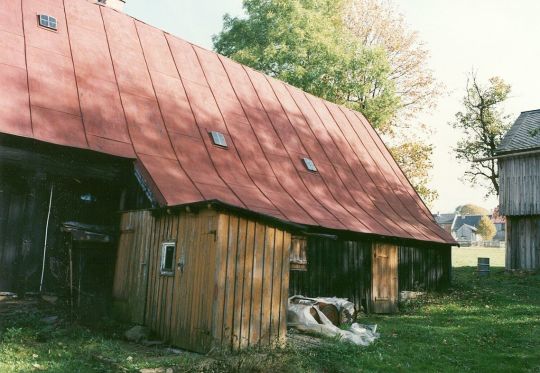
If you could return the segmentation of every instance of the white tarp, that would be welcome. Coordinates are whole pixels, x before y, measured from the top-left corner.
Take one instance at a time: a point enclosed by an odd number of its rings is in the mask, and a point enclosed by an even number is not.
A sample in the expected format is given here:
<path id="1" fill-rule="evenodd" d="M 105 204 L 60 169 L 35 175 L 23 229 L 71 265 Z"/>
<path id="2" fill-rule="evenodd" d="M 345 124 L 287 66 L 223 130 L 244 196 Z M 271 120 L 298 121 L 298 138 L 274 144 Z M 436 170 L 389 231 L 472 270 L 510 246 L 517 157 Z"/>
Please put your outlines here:
<path id="1" fill-rule="evenodd" d="M 287 319 L 288 325 L 304 332 L 311 332 L 330 337 L 339 336 L 342 340 L 351 342 L 358 345 L 367 346 L 380 336 L 376 331 L 376 326 L 369 326 L 353 323 L 348 330 L 344 330 L 334 325 L 318 307 L 318 303 L 327 304 L 333 304 L 337 308 L 342 320 L 346 317 L 351 317 L 354 313 L 354 305 L 346 299 L 340 298 L 310 298 L 299 296 L 289 297 Z M 313 309 L 320 320 L 320 324 L 312 314 Z"/>

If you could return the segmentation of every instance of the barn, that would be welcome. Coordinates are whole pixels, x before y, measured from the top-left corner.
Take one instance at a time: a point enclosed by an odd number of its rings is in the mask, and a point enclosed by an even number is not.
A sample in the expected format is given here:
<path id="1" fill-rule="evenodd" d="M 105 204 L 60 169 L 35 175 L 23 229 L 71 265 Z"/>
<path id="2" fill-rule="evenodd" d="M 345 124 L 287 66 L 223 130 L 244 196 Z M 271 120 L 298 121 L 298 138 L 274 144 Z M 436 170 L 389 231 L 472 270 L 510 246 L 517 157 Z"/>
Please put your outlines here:
<path id="1" fill-rule="evenodd" d="M 286 335 L 286 309 L 288 295 L 335 296 L 350 298 L 360 312 L 395 313 L 400 290 L 443 290 L 450 284 L 452 236 L 438 225 L 363 114 L 326 101 L 137 20 L 119 11 L 122 2 L 75 0 L 9 0 L 0 7 L 0 82 L 0 291 L 64 293 L 78 308 L 98 304 L 130 322 L 146 325 L 176 346 L 203 352 L 217 345 L 238 348 L 281 341 Z"/>
<path id="2" fill-rule="evenodd" d="M 538 270 L 540 266 L 540 146 L 540 136 L 535 134 L 540 127 L 540 109 L 522 112 L 503 139 L 497 150 L 496 158 L 498 162 L 500 182 L 500 213 L 506 216 L 506 270 Z"/>

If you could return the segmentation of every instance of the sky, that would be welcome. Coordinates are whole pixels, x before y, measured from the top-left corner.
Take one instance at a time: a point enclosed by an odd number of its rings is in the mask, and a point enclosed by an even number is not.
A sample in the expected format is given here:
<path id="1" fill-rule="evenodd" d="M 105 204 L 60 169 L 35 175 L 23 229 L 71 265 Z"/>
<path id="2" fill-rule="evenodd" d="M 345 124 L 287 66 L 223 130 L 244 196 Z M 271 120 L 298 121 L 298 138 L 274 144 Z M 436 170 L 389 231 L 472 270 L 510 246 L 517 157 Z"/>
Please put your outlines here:
<path id="1" fill-rule="evenodd" d="M 472 187 L 461 180 L 465 166 L 457 162 L 452 150 L 461 135 L 448 124 L 453 121 L 455 113 L 461 109 L 461 101 L 465 91 L 467 73 L 474 69 L 482 82 L 493 76 L 500 76 L 512 86 L 511 97 L 505 105 L 505 112 L 511 115 L 512 121 L 523 111 L 540 108 L 540 22 L 538 18 L 540 11 L 540 1 L 536 0 L 396 0 L 392 3 L 404 17 L 411 30 L 416 30 L 430 52 L 429 66 L 434 72 L 434 77 L 445 86 L 445 93 L 440 97 L 437 107 L 421 115 L 418 119 L 434 130 L 429 139 L 434 145 L 432 180 L 431 186 L 438 191 L 439 197 L 432 208 L 433 212 L 453 212 L 458 205 L 474 203 L 492 210 L 497 204 L 496 197 L 484 198 L 486 190 L 480 186 Z M 211 37 L 222 29 L 223 14 L 242 15 L 242 0 L 127 0 L 125 12 L 139 19 L 201 46 L 212 49 Z"/>

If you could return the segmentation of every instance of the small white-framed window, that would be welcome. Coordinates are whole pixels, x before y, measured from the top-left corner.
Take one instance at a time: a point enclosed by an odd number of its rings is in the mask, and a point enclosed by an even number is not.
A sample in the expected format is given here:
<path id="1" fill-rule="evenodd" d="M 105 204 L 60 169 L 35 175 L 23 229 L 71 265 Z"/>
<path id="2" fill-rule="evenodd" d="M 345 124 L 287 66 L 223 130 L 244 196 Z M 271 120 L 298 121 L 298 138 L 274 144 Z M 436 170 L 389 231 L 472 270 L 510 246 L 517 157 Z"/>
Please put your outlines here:
<path id="1" fill-rule="evenodd" d="M 227 148 L 228 147 L 224 134 L 220 132 L 216 131 L 210 131 L 210 134 L 212 138 L 213 143 L 218 146 L 225 148 Z"/>
<path id="2" fill-rule="evenodd" d="M 170 276 L 174 274 L 176 242 L 172 241 L 167 241 L 162 243 L 161 249 L 161 253 L 160 270 L 161 275 L 166 275 Z"/>
<path id="3" fill-rule="evenodd" d="M 303 160 L 304 164 L 309 171 L 313 172 L 317 172 L 317 169 L 313 161 L 309 158 L 303 158 Z"/>
<path id="4" fill-rule="evenodd" d="M 39 16 L 38 14 L 38 19 L 39 25 L 45 28 L 57 31 L 57 20 L 55 17 L 47 15 L 41 14 Z"/>

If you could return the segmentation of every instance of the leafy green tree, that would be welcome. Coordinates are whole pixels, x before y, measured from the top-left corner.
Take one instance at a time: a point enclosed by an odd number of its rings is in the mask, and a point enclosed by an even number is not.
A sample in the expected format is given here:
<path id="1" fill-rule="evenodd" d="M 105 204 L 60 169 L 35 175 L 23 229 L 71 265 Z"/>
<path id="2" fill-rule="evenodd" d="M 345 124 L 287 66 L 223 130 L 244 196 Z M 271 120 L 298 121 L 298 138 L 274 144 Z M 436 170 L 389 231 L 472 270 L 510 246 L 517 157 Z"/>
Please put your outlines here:
<path id="1" fill-rule="evenodd" d="M 463 136 L 454 149 L 458 160 L 467 165 L 463 178 L 473 185 L 485 185 L 488 190 L 487 195 L 494 194 L 499 195 L 499 171 L 497 161 L 492 158 L 503 136 L 510 127 L 509 116 L 504 114 L 502 107 L 508 97 L 512 87 L 499 77 L 493 77 L 489 79 L 488 84 L 484 85 L 480 84 L 474 71 L 468 77 L 466 89 L 466 94 L 463 99 L 463 110 L 455 115 L 456 120 L 452 124 L 454 128 L 462 130 Z"/>
<path id="2" fill-rule="evenodd" d="M 399 98 L 396 94 L 394 82 L 389 78 L 391 69 L 384 49 L 376 47 L 365 47 L 347 30 L 342 21 L 343 0 L 245 0 L 243 4 L 247 17 L 242 18 L 225 15 L 223 31 L 213 38 L 214 47 L 217 52 L 272 76 L 289 83 L 317 96 L 361 111 L 379 131 L 385 133 L 391 131 L 390 122 L 400 105 Z"/>
<path id="3" fill-rule="evenodd" d="M 474 204 L 468 203 L 470 204 L 461 205 L 456 208 L 456 214 L 465 215 L 486 215 L 490 212 L 484 208 L 480 206 Z"/>
<path id="4" fill-rule="evenodd" d="M 361 2 L 374 3 L 380 0 L 243 0 L 245 17 L 233 17 L 225 14 L 223 30 L 213 38 L 215 51 L 315 95 L 362 112 L 379 133 L 391 144 L 391 151 L 417 190 L 429 205 L 437 196 L 428 186 L 432 147 L 417 140 L 403 141 L 404 136 L 396 133 L 398 118 L 409 118 L 423 106 L 430 107 L 438 93 L 431 74 L 424 64 L 428 53 L 418 41 L 416 34 L 407 30 L 401 17 L 383 6 L 361 8 L 361 18 L 376 20 L 366 28 L 361 27 L 356 11 Z"/>
<path id="5" fill-rule="evenodd" d="M 438 197 L 438 193 L 428 187 L 429 179 L 429 171 L 432 167 L 431 156 L 433 150 L 432 146 L 419 142 L 407 142 L 399 146 L 389 148 L 397 162 L 408 177 L 412 185 L 422 197 L 427 205 L 431 205 Z"/>
<path id="6" fill-rule="evenodd" d="M 389 77 L 395 84 L 397 93 L 400 98 L 400 107 L 393 121 L 396 127 L 407 128 L 415 125 L 416 114 L 434 108 L 442 92 L 442 86 L 435 78 L 428 64 L 429 52 L 416 31 L 410 29 L 404 17 L 390 0 L 347 0 L 344 4 L 344 22 L 349 31 L 365 46 L 382 48 L 386 53 L 391 70 Z"/>
<path id="7" fill-rule="evenodd" d="M 477 233 L 481 235 L 484 239 L 489 241 L 490 240 L 495 236 L 496 232 L 496 228 L 494 224 L 489 218 L 489 217 L 484 215 L 481 219 L 477 228 Z"/>

